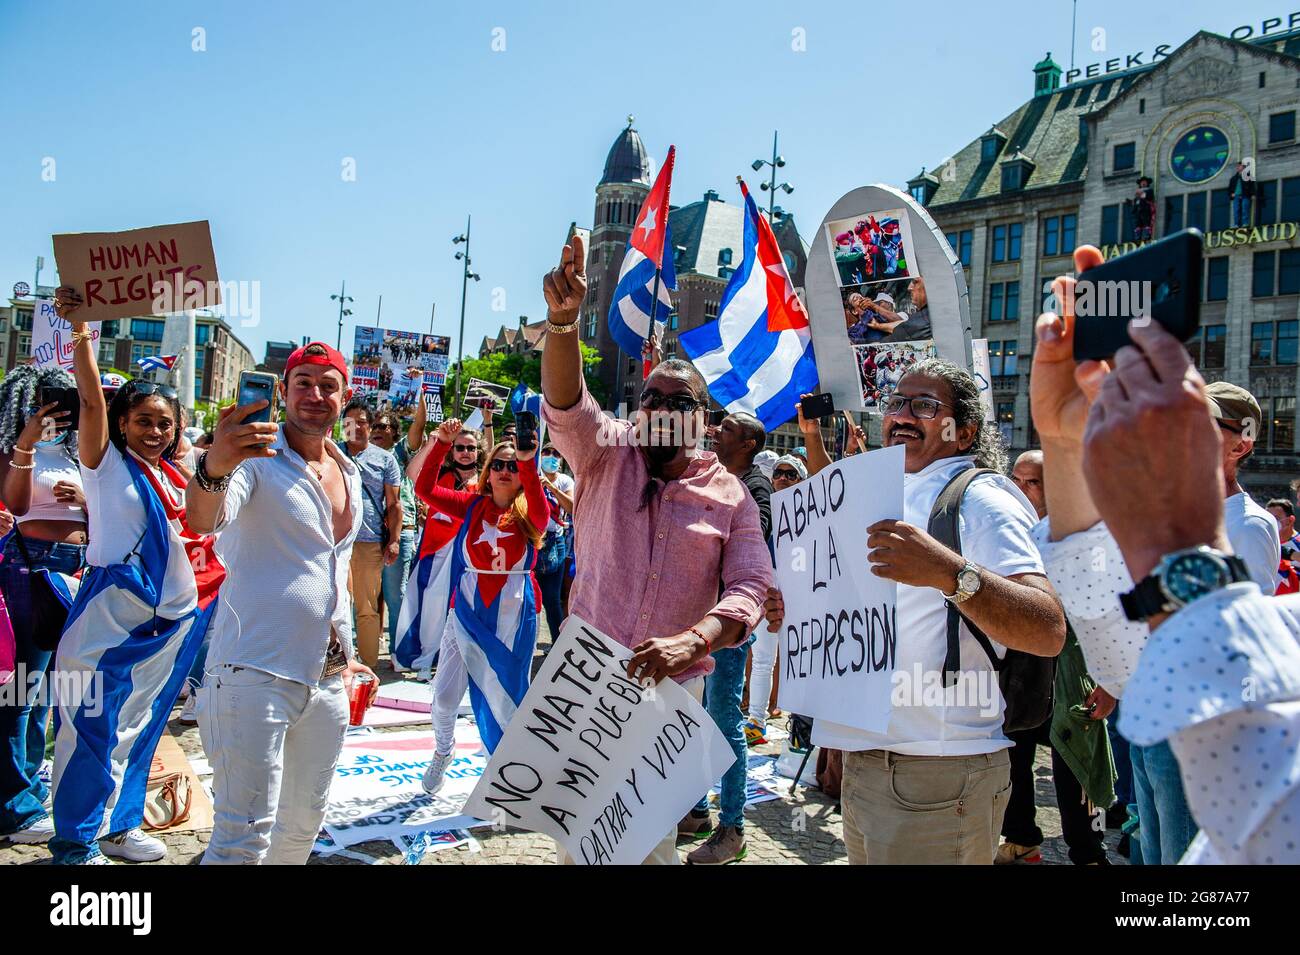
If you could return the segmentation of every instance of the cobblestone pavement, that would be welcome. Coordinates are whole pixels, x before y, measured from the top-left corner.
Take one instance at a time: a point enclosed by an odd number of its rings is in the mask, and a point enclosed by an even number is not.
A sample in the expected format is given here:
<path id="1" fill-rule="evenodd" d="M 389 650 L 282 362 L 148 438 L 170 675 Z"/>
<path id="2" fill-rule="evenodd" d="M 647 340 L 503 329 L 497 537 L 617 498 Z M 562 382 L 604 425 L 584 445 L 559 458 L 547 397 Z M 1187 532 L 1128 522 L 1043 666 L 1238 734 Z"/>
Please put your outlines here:
<path id="1" fill-rule="evenodd" d="M 800 786 L 794 795 L 789 795 L 789 780 L 782 782 L 782 797 L 746 809 L 747 858 L 740 864 L 846 864 L 841 818 L 836 804 L 816 790 Z M 517 830 L 494 832 L 487 828 L 472 831 L 478 847 L 464 846 L 426 854 L 422 865 L 507 864 L 555 864 L 555 844 L 551 838 Z M 1042 847 L 1043 864 L 1069 864 L 1056 805 L 1048 749 L 1039 746 L 1035 769 L 1037 820 L 1047 839 Z M 158 864 L 197 864 L 209 839 L 210 831 L 161 835 L 170 850 L 166 859 Z M 0 844 L 0 865 L 27 864 L 48 864 L 51 858 L 45 847 Z M 178 704 L 168 728 L 187 756 L 203 757 L 198 728 L 177 723 Z M 378 841 L 356 845 L 353 850 L 376 858 L 380 864 L 402 864 L 402 857 L 390 841 Z M 1127 863 L 1114 851 L 1119 833 L 1107 831 L 1106 842 L 1111 863 Z M 363 864 L 352 859 L 337 856 L 324 859 L 313 857 L 310 864 Z M 381 661 L 381 683 L 404 680 Z M 751 750 L 758 754 L 778 755 L 781 746 L 772 743 Z M 691 844 L 679 843 L 684 854 Z M 391 728 L 396 731 L 413 729 L 408 726 Z"/>

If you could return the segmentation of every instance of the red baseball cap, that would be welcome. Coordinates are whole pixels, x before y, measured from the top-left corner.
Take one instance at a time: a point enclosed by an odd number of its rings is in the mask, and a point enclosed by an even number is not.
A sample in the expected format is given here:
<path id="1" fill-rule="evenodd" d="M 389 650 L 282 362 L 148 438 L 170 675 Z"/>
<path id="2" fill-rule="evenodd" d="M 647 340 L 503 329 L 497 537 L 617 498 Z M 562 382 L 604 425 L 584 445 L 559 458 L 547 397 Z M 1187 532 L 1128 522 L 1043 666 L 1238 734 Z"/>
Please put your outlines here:
<path id="1" fill-rule="evenodd" d="M 345 385 L 348 381 L 348 373 L 346 361 L 342 353 L 323 342 L 310 342 L 292 352 L 286 362 L 285 371 L 286 381 L 293 369 L 302 364 L 311 364 L 331 367 L 338 371 L 342 377 Z M 308 354 L 307 349 L 318 348 L 325 350 L 323 354 Z"/>

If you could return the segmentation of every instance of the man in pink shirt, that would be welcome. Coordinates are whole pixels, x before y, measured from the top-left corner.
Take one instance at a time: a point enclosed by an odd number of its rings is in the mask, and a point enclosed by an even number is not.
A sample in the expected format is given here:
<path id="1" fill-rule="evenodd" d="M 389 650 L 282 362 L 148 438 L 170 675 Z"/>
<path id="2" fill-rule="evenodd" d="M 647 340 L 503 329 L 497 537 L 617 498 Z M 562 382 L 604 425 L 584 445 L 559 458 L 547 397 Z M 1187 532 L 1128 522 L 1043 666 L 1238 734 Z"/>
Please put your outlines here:
<path id="1" fill-rule="evenodd" d="M 761 532 L 759 511 L 742 483 L 711 454 L 695 446 L 703 435 L 707 390 L 701 375 L 687 362 L 671 359 L 658 365 L 645 383 L 635 422 L 608 418 L 585 389 L 576 323 L 586 289 L 584 243 L 577 235 L 543 282 L 548 308 L 547 341 L 542 364 L 543 414 L 551 440 L 573 468 L 577 487 L 574 515 L 577 574 L 570 595 L 569 611 L 634 651 L 628 676 L 655 681 L 670 676 L 699 699 L 715 650 L 740 644 L 757 625 L 771 576 L 770 556 Z M 647 858 L 646 863 L 679 864 L 674 829 Z"/>

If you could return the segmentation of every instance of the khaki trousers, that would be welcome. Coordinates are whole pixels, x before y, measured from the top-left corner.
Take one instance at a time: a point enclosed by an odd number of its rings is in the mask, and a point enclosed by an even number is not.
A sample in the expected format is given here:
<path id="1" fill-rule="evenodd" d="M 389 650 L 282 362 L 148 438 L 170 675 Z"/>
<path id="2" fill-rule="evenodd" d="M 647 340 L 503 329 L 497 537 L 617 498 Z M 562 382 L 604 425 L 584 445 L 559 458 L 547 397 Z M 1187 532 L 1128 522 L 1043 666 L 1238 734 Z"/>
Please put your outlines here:
<path id="1" fill-rule="evenodd" d="M 841 796 L 844 836 L 850 865 L 937 864 L 992 865 L 1011 788 L 1009 752 L 1005 749 L 990 754 L 945 757 L 901 755 L 880 750 L 845 753 Z"/>
<path id="2" fill-rule="evenodd" d="M 380 611 L 382 595 L 383 551 L 380 542 L 355 542 L 353 546 L 349 572 L 349 580 L 355 614 L 357 651 L 362 662 L 373 669 L 378 665 L 382 629 Z"/>
<path id="3" fill-rule="evenodd" d="M 676 846 L 677 834 L 676 824 L 673 829 L 653 848 L 648 856 L 642 861 L 641 865 L 682 865 L 682 860 Z M 698 702 L 702 701 L 704 688 L 704 677 L 698 677 L 680 685 Z M 557 841 L 557 863 L 561 865 L 570 865 L 577 864 Z"/>

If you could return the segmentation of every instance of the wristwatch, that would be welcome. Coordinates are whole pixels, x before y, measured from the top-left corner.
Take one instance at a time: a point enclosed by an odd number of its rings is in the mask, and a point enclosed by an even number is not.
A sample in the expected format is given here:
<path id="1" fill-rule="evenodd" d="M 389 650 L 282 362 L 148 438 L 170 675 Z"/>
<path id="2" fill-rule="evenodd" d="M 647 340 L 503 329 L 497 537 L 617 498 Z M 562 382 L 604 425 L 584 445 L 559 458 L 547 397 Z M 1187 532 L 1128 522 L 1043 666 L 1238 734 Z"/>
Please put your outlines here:
<path id="1" fill-rule="evenodd" d="M 1136 585 L 1133 590 L 1120 595 L 1120 603 L 1128 619 L 1134 621 L 1144 621 L 1155 615 L 1173 612 L 1207 594 L 1233 583 L 1248 581 L 1250 577 L 1243 561 L 1237 556 L 1223 553 L 1206 545 L 1172 552 L 1163 557 L 1153 572 Z"/>
<path id="2" fill-rule="evenodd" d="M 960 604 L 970 599 L 980 590 L 982 583 L 978 566 L 968 559 L 956 576 L 956 588 L 953 594 L 943 593 L 944 598 L 955 604 Z"/>

